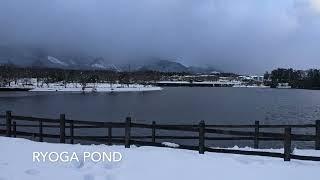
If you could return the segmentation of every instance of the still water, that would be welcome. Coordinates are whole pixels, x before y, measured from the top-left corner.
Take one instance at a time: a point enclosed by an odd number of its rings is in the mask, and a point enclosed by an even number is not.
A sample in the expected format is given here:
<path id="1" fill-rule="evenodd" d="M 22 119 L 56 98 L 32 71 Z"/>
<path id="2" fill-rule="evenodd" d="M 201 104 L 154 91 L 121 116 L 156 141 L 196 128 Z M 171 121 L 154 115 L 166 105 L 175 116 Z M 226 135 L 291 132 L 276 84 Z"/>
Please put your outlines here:
<path id="1" fill-rule="evenodd" d="M 206 124 L 253 124 L 255 120 L 259 120 L 261 124 L 299 124 L 314 123 L 315 120 L 320 119 L 320 91 L 288 89 L 269 89 L 247 88 L 232 88 L 178 87 L 176 88 L 166 88 L 162 91 L 152 92 L 108 93 L 85 94 L 77 93 L 61 93 L 11 92 L 0 92 L 0 113 L 3 114 L 6 110 L 10 110 L 15 114 L 26 116 L 36 116 L 54 118 L 58 118 L 60 113 L 65 113 L 67 118 L 82 120 L 103 121 L 124 121 L 126 116 L 131 116 L 134 122 L 147 123 L 154 121 L 163 124 L 186 124 L 197 123 L 201 120 L 205 120 Z"/>

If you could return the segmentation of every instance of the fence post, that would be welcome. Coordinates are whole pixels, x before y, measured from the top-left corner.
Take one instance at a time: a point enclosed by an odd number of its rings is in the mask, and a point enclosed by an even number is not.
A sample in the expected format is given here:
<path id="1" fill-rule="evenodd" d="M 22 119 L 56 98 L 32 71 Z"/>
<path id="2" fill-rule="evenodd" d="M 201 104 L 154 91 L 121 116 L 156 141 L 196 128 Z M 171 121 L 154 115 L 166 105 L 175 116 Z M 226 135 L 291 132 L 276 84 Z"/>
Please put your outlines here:
<path id="1" fill-rule="evenodd" d="M 127 117 L 126 119 L 125 126 L 125 148 L 130 148 L 130 132 L 131 128 L 130 130 L 131 126 L 131 117 Z"/>
<path id="2" fill-rule="evenodd" d="M 320 150 L 320 120 L 316 120 L 316 132 L 315 133 L 316 137 L 315 144 L 315 148 L 316 150 Z"/>
<path id="3" fill-rule="evenodd" d="M 112 127 L 110 124 L 108 127 L 108 145 L 112 145 Z"/>
<path id="4" fill-rule="evenodd" d="M 203 120 L 199 122 L 199 152 L 200 154 L 204 154 L 205 150 L 205 123 Z"/>
<path id="5" fill-rule="evenodd" d="M 290 158 L 291 150 L 291 128 L 285 128 L 284 141 L 284 161 L 290 161 L 291 157 Z"/>
<path id="6" fill-rule="evenodd" d="M 39 122 L 39 141 L 42 142 L 43 142 L 43 122 L 41 119 Z"/>
<path id="7" fill-rule="evenodd" d="M 74 144 L 74 124 L 73 120 L 71 121 L 70 122 L 70 144 Z"/>
<path id="8" fill-rule="evenodd" d="M 259 121 L 255 121 L 255 128 L 254 143 L 254 148 L 257 149 L 259 148 Z"/>
<path id="9" fill-rule="evenodd" d="M 13 121 L 13 137 L 16 138 L 16 123 L 17 122 Z"/>
<path id="10" fill-rule="evenodd" d="M 12 120 L 11 111 L 6 111 L 6 135 L 7 137 L 11 137 L 11 126 Z"/>
<path id="11" fill-rule="evenodd" d="M 156 123 L 154 120 L 152 123 L 152 143 L 155 143 L 155 139 L 157 138 L 155 138 L 156 134 L 156 130 L 155 125 L 156 127 Z"/>
<path id="12" fill-rule="evenodd" d="M 65 114 L 60 114 L 60 143 L 65 143 Z"/>

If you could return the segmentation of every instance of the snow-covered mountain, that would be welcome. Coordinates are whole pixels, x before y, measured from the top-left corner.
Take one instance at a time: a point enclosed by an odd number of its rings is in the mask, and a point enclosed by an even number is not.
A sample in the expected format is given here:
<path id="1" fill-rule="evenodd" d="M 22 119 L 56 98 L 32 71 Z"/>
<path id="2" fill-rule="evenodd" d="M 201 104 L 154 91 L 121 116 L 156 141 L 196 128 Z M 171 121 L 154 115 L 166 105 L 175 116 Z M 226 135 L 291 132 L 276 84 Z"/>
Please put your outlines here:
<path id="1" fill-rule="evenodd" d="M 80 61 L 73 58 L 59 58 L 52 56 L 48 56 L 46 60 L 37 60 L 31 65 L 34 67 L 38 67 L 61 68 L 80 69 L 107 70 L 120 72 L 123 71 L 147 71 L 145 70 L 164 72 L 180 72 L 199 73 L 203 73 L 207 74 L 217 70 L 209 66 L 202 67 L 192 66 L 186 66 L 178 62 L 166 60 L 153 60 L 147 61 L 143 63 L 127 64 L 126 63 L 117 65 L 111 63 L 107 63 L 103 58 L 85 58 L 84 60 Z"/>
<path id="2" fill-rule="evenodd" d="M 180 63 L 175 60 L 171 60 L 155 58 L 136 59 L 116 64 L 110 62 L 101 57 L 94 57 L 85 55 L 80 53 L 60 52 L 49 51 L 45 49 L 41 48 L 29 47 L 14 47 L 0 46 L 0 64 L 8 64 L 21 66 L 42 67 L 52 68 L 73 69 L 91 69 L 100 70 L 123 71 L 131 71 L 148 70 L 164 72 L 179 72 L 202 73 L 209 73 L 218 70 L 208 65 L 200 67 L 196 66 L 186 66 Z"/>
<path id="3" fill-rule="evenodd" d="M 97 69 L 105 69 L 106 67 L 105 63 L 103 58 L 96 58 L 88 65 L 92 68 Z"/>
<path id="4" fill-rule="evenodd" d="M 95 69 L 108 70 L 117 71 L 121 71 L 121 69 L 119 69 L 116 65 L 112 64 L 107 64 L 103 58 L 97 58 L 93 60 L 89 65 L 90 68 Z"/>
<path id="5" fill-rule="evenodd" d="M 65 66 L 69 66 L 67 63 L 60 60 L 54 57 L 50 56 L 48 56 L 47 59 L 49 62 L 57 65 Z"/>
<path id="6" fill-rule="evenodd" d="M 34 60 L 31 64 L 32 67 L 40 67 L 57 68 L 69 68 L 71 67 L 68 62 L 66 62 L 63 60 L 56 58 L 58 57 L 50 56 L 50 55 L 45 58 L 36 58 L 36 60 Z"/>
<path id="7" fill-rule="evenodd" d="M 182 64 L 178 62 L 166 60 L 155 60 L 157 61 L 152 61 L 148 64 L 146 64 L 139 69 L 142 70 L 148 70 L 164 72 L 188 72 L 188 67 L 187 67 Z"/>
<path id="8" fill-rule="evenodd" d="M 106 67 L 104 65 L 100 64 L 94 64 L 90 66 L 93 68 L 102 69 L 106 69 Z"/>
<path id="9" fill-rule="evenodd" d="M 173 60 L 162 59 L 156 58 L 149 58 L 151 59 L 147 59 L 139 61 L 133 61 L 132 63 L 122 64 L 121 68 L 125 71 L 142 71 L 146 70 L 164 72 L 181 72 L 196 73 L 194 74 L 200 73 L 209 74 L 213 72 L 218 71 L 213 67 L 209 65 L 197 66 L 187 66 L 177 61 Z"/>

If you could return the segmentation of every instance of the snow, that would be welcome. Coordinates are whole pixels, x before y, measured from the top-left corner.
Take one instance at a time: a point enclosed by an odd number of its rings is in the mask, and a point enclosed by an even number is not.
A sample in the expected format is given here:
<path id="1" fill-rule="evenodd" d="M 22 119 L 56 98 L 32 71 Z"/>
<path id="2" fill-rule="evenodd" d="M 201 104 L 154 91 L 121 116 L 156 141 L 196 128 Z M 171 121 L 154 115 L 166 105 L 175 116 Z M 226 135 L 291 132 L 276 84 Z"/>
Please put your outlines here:
<path id="1" fill-rule="evenodd" d="M 67 88 L 61 87 L 55 87 L 49 88 L 43 87 L 45 88 L 35 88 L 29 91 L 38 92 L 135 92 L 154 91 L 158 91 L 163 89 L 159 87 L 139 87 L 135 88 L 133 87 L 125 88 L 127 87 L 111 88 L 106 88 L 108 87 L 100 88 L 85 88 L 83 91 L 81 87 L 71 87 Z"/>
<path id="2" fill-rule="evenodd" d="M 114 69 L 119 72 L 121 71 L 118 67 L 113 64 L 109 65 L 113 68 L 111 69 Z"/>
<path id="3" fill-rule="evenodd" d="M 104 65 L 96 63 L 97 64 L 92 64 L 91 67 L 96 68 L 105 69 L 106 67 Z"/>
<path id="4" fill-rule="evenodd" d="M 177 148 L 179 147 L 179 144 L 168 142 L 163 142 L 160 144 L 162 144 L 168 147 Z"/>
<path id="5" fill-rule="evenodd" d="M 85 89 L 83 91 L 81 84 L 76 84 L 78 83 L 72 84 L 67 84 L 66 87 L 62 84 L 55 84 L 53 83 L 48 86 L 41 87 L 37 87 L 29 91 L 40 92 L 90 92 L 134 92 L 155 91 L 159 91 L 163 89 L 161 87 L 151 86 L 146 86 L 138 84 L 132 84 L 128 86 L 127 85 L 115 84 L 98 83 L 94 84 L 95 83 L 89 83 L 87 84 Z"/>
<path id="6" fill-rule="evenodd" d="M 1 149 L 0 158 L 0 180 L 54 180 L 58 179 L 65 180 L 148 180 L 176 180 L 180 179 L 187 180 L 210 179 L 227 180 L 300 180 L 304 179 L 306 180 L 317 179 L 320 168 L 320 162 L 314 162 L 293 160 L 288 163 L 279 158 L 275 158 L 252 156 L 212 153 L 205 152 L 204 156 L 195 151 L 181 150 L 177 149 L 154 147 L 138 147 L 132 146 L 128 150 L 121 146 L 93 145 L 79 145 L 40 143 L 22 139 L 0 137 L 0 145 Z M 61 152 L 65 151 L 81 153 L 87 151 L 91 152 L 98 151 L 108 152 L 113 151 L 121 152 L 123 159 L 119 162 L 101 162 L 95 163 L 90 161 L 82 162 L 32 162 L 32 153 L 35 151 L 48 152 L 52 151 Z M 320 155 L 320 152 L 313 150 L 298 150 L 309 153 Z"/>
<path id="7" fill-rule="evenodd" d="M 200 81 L 202 82 L 193 81 L 192 83 L 189 81 L 159 81 L 156 83 L 161 84 L 207 84 L 209 85 L 213 84 L 211 85 L 218 84 L 225 84 L 236 85 L 241 84 L 241 82 L 236 80 L 228 81 L 230 80 L 220 80 L 218 81 Z"/>
<path id="8" fill-rule="evenodd" d="M 100 63 L 96 63 L 91 65 L 92 68 L 103 69 L 116 70 L 114 71 L 120 72 L 121 70 L 113 64 L 105 65 Z"/>
<path id="9" fill-rule="evenodd" d="M 232 87 L 237 88 L 270 88 L 270 86 L 260 85 L 235 85 Z"/>
<path id="10" fill-rule="evenodd" d="M 155 91 L 159 91 L 163 89 L 160 87 L 155 86 L 151 85 L 135 84 L 126 84 L 112 83 L 114 84 L 106 83 L 87 83 L 85 86 L 84 91 L 82 87 L 84 86 L 79 83 L 68 83 L 64 84 L 63 82 L 51 83 L 44 83 L 43 81 L 39 81 L 38 82 L 36 78 L 33 78 L 29 79 L 18 79 L 18 85 L 14 82 L 10 82 L 10 86 L 9 86 L 4 87 L 10 89 L 8 88 L 32 89 L 28 91 L 41 92 L 136 92 Z M 29 85 L 25 85 L 26 82 Z"/>
<path id="11" fill-rule="evenodd" d="M 294 149 L 293 152 L 293 154 L 298 155 L 312 156 L 316 156 L 316 157 L 320 156 L 320 151 L 313 150 L 309 149 Z M 283 148 L 279 149 L 256 149 L 249 147 L 240 148 L 237 146 L 235 146 L 231 148 L 227 148 L 230 149 L 238 150 L 251 151 L 256 151 L 271 152 L 284 153 L 284 149 Z"/>
<path id="12" fill-rule="evenodd" d="M 49 57 L 47 58 L 51 63 L 58 64 L 64 66 L 68 66 L 68 64 L 64 62 L 63 62 L 56 58 L 51 56 L 47 56 Z"/>

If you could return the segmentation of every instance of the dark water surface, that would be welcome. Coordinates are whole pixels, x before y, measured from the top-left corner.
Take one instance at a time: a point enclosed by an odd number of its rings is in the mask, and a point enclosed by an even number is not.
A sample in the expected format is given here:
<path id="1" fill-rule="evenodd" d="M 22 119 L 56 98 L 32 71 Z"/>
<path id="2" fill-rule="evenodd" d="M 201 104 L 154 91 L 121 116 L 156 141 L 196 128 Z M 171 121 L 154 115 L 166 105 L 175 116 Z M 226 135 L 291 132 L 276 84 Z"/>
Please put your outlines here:
<path id="1" fill-rule="evenodd" d="M 60 113 L 65 113 L 68 118 L 81 120 L 104 121 L 124 121 L 126 116 L 131 116 L 135 122 L 148 123 L 155 121 L 162 124 L 186 124 L 197 123 L 201 120 L 205 120 L 206 124 L 253 124 L 255 120 L 259 120 L 261 124 L 299 124 L 314 123 L 315 120 L 320 119 L 320 91 L 287 89 L 269 89 L 247 88 L 212 88 L 198 87 L 190 88 L 181 87 L 177 88 L 166 88 L 162 91 L 154 92 L 150 92 L 108 93 L 87 94 L 73 93 L 67 93 L 5 92 L 0 92 L 0 113 L 4 114 L 6 110 L 10 110 L 15 114 L 27 116 L 36 116 L 54 118 L 58 118 Z M 244 143 L 236 143 L 242 145 L 251 145 Z"/>

